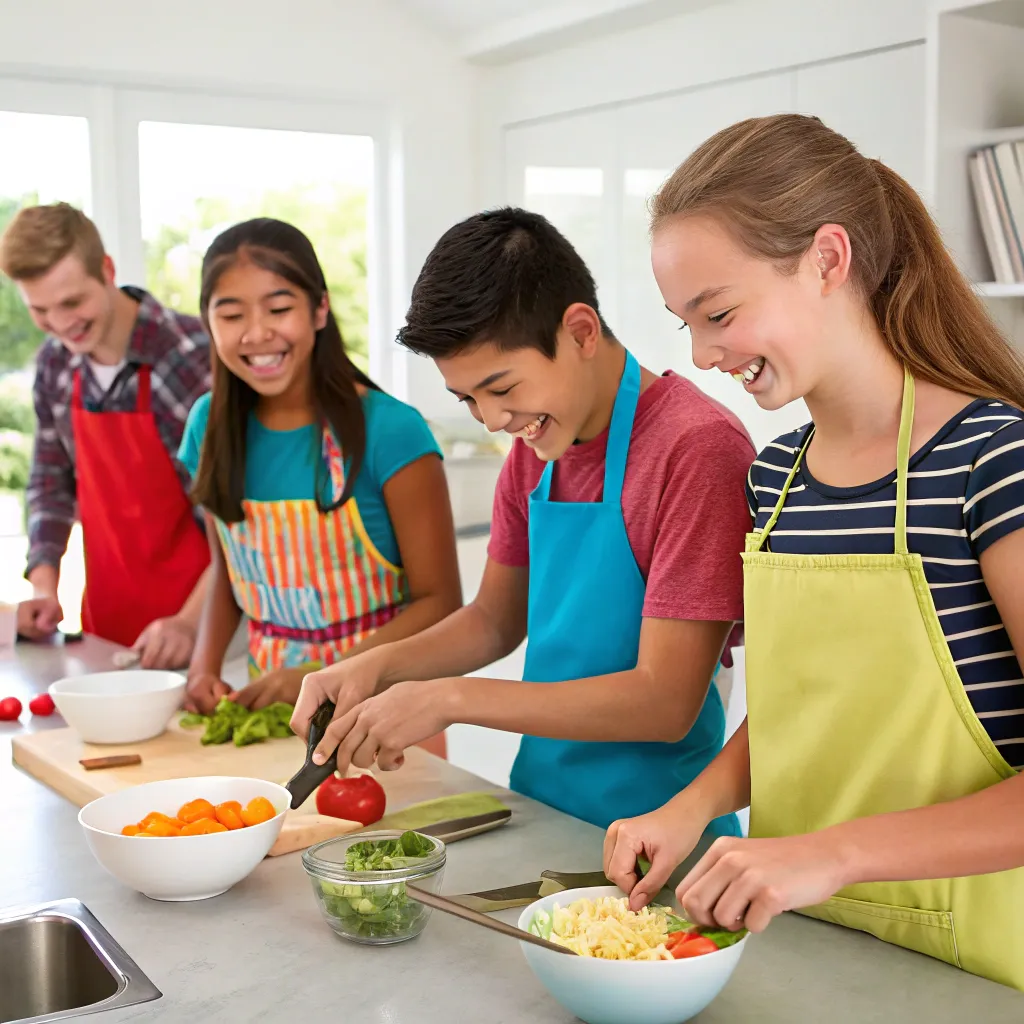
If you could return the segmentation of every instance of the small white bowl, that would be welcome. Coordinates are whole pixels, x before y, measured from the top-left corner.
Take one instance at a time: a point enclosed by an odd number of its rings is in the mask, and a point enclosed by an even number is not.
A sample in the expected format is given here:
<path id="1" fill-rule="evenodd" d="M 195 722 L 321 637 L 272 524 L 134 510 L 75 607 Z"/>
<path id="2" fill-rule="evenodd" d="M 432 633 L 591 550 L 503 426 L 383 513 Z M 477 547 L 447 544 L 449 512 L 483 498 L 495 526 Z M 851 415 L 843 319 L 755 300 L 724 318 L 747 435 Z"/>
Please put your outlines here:
<path id="1" fill-rule="evenodd" d="M 290 793 L 283 786 L 257 779 L 220 776 L 212 776 L 159 781 L 130 788 L 96 799 L 81 809 L 78 818 L 89 846 L 100 865 L 122 883 L 157 901 L 192 901 L 218 896 L 249 875 L 267 855 L 277 838 L 290 802 Z M 137 822 L 154 810 L 173 817 L 185 802 L 203 797 L 215 805 L 228 800 L 237 800 L 244 806 L 256 796 L 266 796 L 278 812 L 272 820 L 236 830 L 205 835 L 139 839 L 120 834 L 123 827 Z"/>
<path id="2" fill-rule="evenodd" d="M 550 994 L 568 1011 L 589 1024 L 681 1024 L 698 1014 L 718 996 L 739 961 L 749 936 L 745 936 L 740 942 L 719 951 L 685 959 L 666 961 L 615 961 L 560 954 L 526 942 L 519 943 L 529 965 Z M 578 899 L 608 896 L 621 897 L 625 894 L 614 886 L 565 890 L 540 899 L 524 909 L 517 925 L 527 931 L 537 910 L 550 912 L 554 904 L 564 907 Z"/>
<path id="3" fill-rule="evenodd" d="M 160 735 L 182 703 L 186 684 L 185 676 L 175 672 L 142 670 L 123 670 L 64 678 L 49 686 L 49 693 L 60 713 L 85 742 L 95 744 L 126 744 L 140 742 Z"/>

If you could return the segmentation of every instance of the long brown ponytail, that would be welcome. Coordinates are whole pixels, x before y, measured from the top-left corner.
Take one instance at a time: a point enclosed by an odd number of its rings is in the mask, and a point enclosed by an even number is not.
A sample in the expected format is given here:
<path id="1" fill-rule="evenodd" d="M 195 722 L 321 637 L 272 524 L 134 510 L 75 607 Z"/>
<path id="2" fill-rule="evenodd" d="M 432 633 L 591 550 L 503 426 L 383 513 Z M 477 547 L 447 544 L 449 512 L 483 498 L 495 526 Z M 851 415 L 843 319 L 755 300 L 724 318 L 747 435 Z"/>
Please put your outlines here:
<path id="1" fill-rule="evenodd" d="M 783 272 L 792 273 L 822 224 L 836 223 L 844 226 L 852 241 L 852 277 L 867 299 L 892 353 L 920 379 L 973 396 L 997 399 L 1024 409 L 1024 362 L 1001 333 L 944 246 L 938 228 L 917 193 L 893 170 L 860 154 L 850 142 L 814 117 L 785 114 L 742 121 L 709 138 L 676 170 L 652 200 L 652 231 L 671 217 L 704 213 L 720 218 L 751 254 L 778 263 Z"/>

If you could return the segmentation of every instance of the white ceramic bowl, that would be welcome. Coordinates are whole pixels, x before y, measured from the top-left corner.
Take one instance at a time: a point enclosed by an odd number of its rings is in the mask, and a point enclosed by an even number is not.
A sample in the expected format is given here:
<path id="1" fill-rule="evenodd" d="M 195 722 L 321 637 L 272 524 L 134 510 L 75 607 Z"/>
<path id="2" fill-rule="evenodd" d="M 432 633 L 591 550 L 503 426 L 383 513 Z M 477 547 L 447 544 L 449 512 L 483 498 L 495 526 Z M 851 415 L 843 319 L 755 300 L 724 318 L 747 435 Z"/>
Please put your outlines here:
<path id="1" fill-rule="evenodd" d="M 291 795 L 283 786 L 258 779 L 214 776 L 161 781 L 145 784 L 101 797 L 82 808 L 78 817 L 91 851 L 102 867 L 124 884 L 153 899 L 164 901 L 186 901 L 206 899 L 223 893 L 250 874 L 269 852 L 279 834 Z M 138 822 L 150 812 L 158 811 L 173 817 L 184 803 L 202 797 L 215 804 L 234 799 L 245 805 L 256 796 L 266 796 L 278 812 L 272 820 L 232 831 L 196 836 L 139 839 L 120 834 L 124 826 Z"/>
<path id="2" fill-rule="evenodd" d="M 731 975 L 748 940 L 749 935 L 733 946 L 697 957 L 668 961 L 612 961 L 561 954 L 522 941 L 521 947 L 530 967 L 549 992 L 565 1009 L 589 1024 L 680 1024 L 691 1019 L 715 999 Z M 608 886 L 567 890 L 542 898 L 524 909 L 517 924 L 526 931 L 537 910 L 551 911 L 554 904 L 564 907 L 577 899 L 624 895 L 618 888 Z"/>
<path id="3" fill-rule="evenodd" d="M 123 670 L 64 678 L 50 685 L 49 692 L 59 712 L 85 742 L 96 744 L 126 744 L 140 742 L 160 735 L 182 703 L 186 684 L 185 676 L 175 672 L 142 670 Z"/>

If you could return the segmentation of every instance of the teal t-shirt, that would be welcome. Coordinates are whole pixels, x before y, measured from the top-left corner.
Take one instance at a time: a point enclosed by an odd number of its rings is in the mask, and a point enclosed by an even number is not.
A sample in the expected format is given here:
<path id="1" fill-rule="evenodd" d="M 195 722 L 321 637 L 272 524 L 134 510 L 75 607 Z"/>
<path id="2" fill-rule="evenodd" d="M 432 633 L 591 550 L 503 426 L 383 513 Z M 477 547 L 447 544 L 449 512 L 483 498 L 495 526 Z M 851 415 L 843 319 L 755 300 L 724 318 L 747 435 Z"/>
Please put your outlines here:
<path id="1" fill-rule="evenodd" d="M 426 422 L 416 409 L 383 392 L 368 390 L 362 399 L 366 423 L 366 452 L 353 492 L 363 523 L 371 540 L 384 558 L 397 565 L 401 564 L 398 546 L 383 495 L 383 487 L 392 476 L 407 465 L 427 454 L 442 454 Z M 266 428 L 253 413 L 249 421 L 246 444 L 245 498 L 252 501 L 308 500 L 315 498 L 317 468 L 321 455 L 321 430 L 311 425 L 288 431 L 277 431 Z M 195 402 L 187 418 L 178 458 L 194 477 L 197 472 L 201 448 L 209 417 L 210 395 L 206 393 Z"/>

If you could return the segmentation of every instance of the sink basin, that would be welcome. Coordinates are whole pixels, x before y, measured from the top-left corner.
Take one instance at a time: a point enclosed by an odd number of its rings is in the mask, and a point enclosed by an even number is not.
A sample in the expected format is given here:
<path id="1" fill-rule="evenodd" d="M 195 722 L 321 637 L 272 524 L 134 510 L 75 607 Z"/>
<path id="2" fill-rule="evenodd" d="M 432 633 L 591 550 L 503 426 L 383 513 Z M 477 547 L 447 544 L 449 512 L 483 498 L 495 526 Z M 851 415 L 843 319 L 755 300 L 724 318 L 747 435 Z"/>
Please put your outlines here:
<path id="1" fill-rule="evenodd" d="M 0 911 L 0 1023 L 57 1021 L 109 1009 L 120 1008 L 160 998 L 162 994 L 79 900 L 67 899 L 36 906 Z"/>

